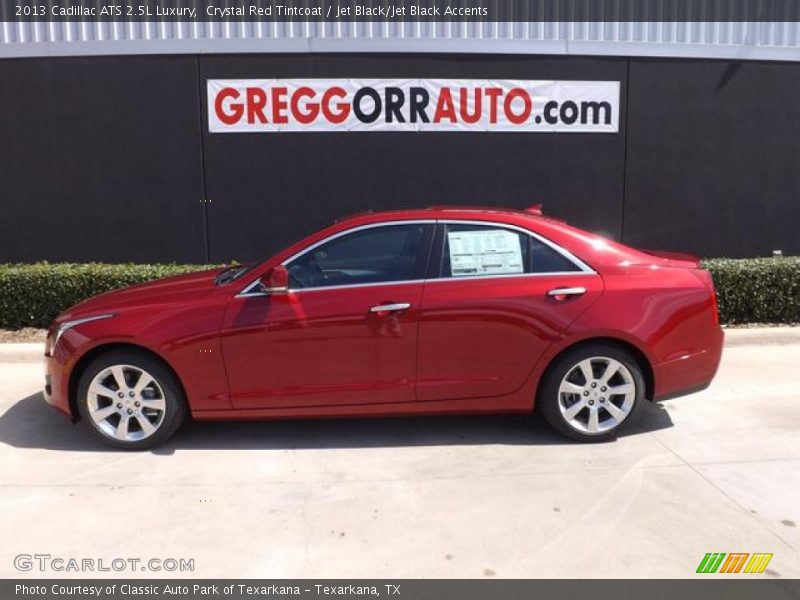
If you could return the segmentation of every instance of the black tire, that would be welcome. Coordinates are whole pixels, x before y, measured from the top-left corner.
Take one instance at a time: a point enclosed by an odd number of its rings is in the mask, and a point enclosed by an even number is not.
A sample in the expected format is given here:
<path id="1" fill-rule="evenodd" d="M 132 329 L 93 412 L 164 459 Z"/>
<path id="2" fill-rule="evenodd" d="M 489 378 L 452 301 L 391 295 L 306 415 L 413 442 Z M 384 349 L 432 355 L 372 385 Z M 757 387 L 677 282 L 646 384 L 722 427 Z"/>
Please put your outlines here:
<path id="1" fill-rule="evenodd" d="M 95 434 L 106 443 L 116 448 L 126 450 L 145 450 L 158 446 L 174 434 L 184 421 L 187 414 L 187 404 L 181 384 L 171 370 L 160 360 L 143 352 L 127 350 L 112 350 L 97 357 L 88 364 L 80 379 L 77 391 L 77 404 L 81 417 Z M 122 377 L 129 379 L 135 378 L 137 369 L 149 375 L 156 382 L 146 391 L 147 399 L 142 396 L 141 402 L 127 409 L 115 410 L 101 425 L 95 422 L 90 413 L 90 403 L 108 402 L 107 396 L 94 394 L 90 399 L 89 386 L 96 377 L 112 367 L 126 365 Z M 130 424 L 124 430 L 139 429 L 144 437 L 140 439 L 125 440 L 112 438 L 108 430 L 114 427 L 115 413 L 130 412 L 134 411 Z M 111 404 L 105 406 L 103 410 L 109 410 L 123 402 L 133 402 L 139 398 L 131 388 L 125 388 L 126 392 L 122 397 L 111 399 Z M 142 416 L 155 424 L 155 432 L 146 434 L 142 423 L 135 411 L 144 412 L 146 409 L 151 416 Z M 142 408 L 141 404 L 149 403 L 163 405 L 163 410 L 152 408 Z M 112 379 L 106 379 L 107 387 L 113 390 L 117 378 L 112 375 Z M 135 435 L 137 431 L 132 431 L 130 435 Z"/>
<path id="2" fill-rule="evenodd" d="M 600 442 L 612 439 L 631 425 L 638 415 L 645 400 L 645 381 L 640 364 L 630 353 L 613 344 L 593 343 L 579 347 L 560 356 L 550 365 L 540 385 L 536 405 L 541 414 L 554 430 L 564 436 L 580 442 Z M 593 388 L 582 376 L 577 385 L 588 387 L 582 394 L 566 395 L 562 400 L 559 390 L 562 383 L 568 375 L 575 377 L 574 369 L 580 370 L 579 363 L 596 358 L 592 363 L 595 371 L 603 368 L 603 359 L 614 359 L 627 369 L 628 373 L 621 369 L 610 381 L 620 382 L 629 374 L 635 387 L 632 396 L 632 403 L 625 417 L 620 419 L 614 418 L 607 407 L 610 402 L 614 403 L 613 408 L 625 407 L 629 396 L 622 397 L 606 392 L 600 392 L 601 387 Z M 591 410 L 598 412 L 601 426 L 604 422 L 609 429 L 592 433 L 588 430 Z M 573 425 L 562 412 L 562 407 L 568 409 L 574 404 L 577 408 L 579 402 L 583 402 L 584 406 L 572 420 Z M 585 417 L 587 431 L 576 427 L 583 427 Z M 594 394 L 603 394 L 594 399 Z M 621 385 L 628 385 L 624 380 Z M 568 401 L 572 404 L 565 406 Z"/>

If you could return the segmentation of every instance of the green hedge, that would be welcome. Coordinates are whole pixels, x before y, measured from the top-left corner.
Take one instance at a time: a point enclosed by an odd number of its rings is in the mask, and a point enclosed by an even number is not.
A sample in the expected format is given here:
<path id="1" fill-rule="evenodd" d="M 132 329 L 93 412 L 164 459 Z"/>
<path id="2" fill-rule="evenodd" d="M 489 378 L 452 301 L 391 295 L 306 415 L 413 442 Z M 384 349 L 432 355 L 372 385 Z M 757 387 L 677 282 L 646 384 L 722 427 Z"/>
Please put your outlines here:
<path id="1" fill-rule="evenodd" d="M 76 264 L 0 264 L 0 328 L 13 329 L 24 327 L 47 327 L 55 316 L 67 308 L 93 295 L 142 282 L 211 267 L 202 265 Z M 749 259 L 711 259 L 703 261 L 703 266 L 711 271 L 718 292 L 720 316 L 723 323 L 800 323 L 800 257 Z"/>
<path id="2" fill-rule="evenodd" d="M 26 327 L 47 328 L 55 316 L 82 300 L 101 293 L 143 282 L 207 268 L 201 265 L 168 265 L 106 264 L 37 263 L 33 264 L 0 264 L 0 328 L 15 329 Z"/>
<path id="3" fill-rule="evenodd" d="M 738 259 L 708 259 L 703 261 L 703 267 L 709 270 L 712 274 L 717 292 L 721 322 L 731 324 L 756 323 L 800 323 L 800 257 L 776 257 L 772 258 Z"/>

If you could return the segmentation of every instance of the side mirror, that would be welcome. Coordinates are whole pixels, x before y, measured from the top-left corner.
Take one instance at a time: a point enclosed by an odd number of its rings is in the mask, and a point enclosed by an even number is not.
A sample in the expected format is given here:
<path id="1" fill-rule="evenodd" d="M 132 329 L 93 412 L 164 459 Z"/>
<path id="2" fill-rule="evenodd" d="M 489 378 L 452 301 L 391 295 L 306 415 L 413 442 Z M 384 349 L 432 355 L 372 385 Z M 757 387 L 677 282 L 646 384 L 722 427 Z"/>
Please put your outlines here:
<path id="1" fill-rule="evenodd" d="M 284 265 L 278 265 L 270 270 L 261 280 L 264 291 L 270 294 L 284 293 L 288 293 L 289 276 L 288 271 Z"/>

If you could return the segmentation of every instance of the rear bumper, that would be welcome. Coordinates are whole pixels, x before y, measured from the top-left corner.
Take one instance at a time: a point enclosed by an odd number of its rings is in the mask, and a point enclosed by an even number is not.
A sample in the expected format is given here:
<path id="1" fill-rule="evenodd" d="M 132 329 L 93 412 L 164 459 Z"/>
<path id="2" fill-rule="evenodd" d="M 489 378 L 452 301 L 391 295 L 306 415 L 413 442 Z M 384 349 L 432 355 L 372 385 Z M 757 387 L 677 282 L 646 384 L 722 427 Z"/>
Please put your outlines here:
<path id="1" fill-rule="evenodd" d="M 661 401 L 693 393 L 708 388 L 717 372 L 721 360 L 724 337 L 722 328 L 716 327 L 710 337 L 710 342 L 707 347 L 653 367 L 655 386 L 654 401 Z"/>

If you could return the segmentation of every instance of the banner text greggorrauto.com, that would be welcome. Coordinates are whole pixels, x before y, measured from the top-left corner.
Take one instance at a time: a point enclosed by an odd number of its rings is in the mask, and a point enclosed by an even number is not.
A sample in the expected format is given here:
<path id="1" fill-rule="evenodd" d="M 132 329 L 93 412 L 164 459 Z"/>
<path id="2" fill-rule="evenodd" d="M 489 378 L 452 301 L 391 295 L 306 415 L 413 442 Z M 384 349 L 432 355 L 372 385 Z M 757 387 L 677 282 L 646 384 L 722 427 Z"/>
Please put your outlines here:
<path id="1" fill-rule="evenodd" d="M 618 131 L 619 103 L 619 82 L 594 81 L 473 80 L 405 79 L 255 79 L 233 80 L 209 79 L 207 85 L 209 129 L 211 133 L 242 132 L 365 131 L 400 131 L 565 132 L 614 133 Z"/>

